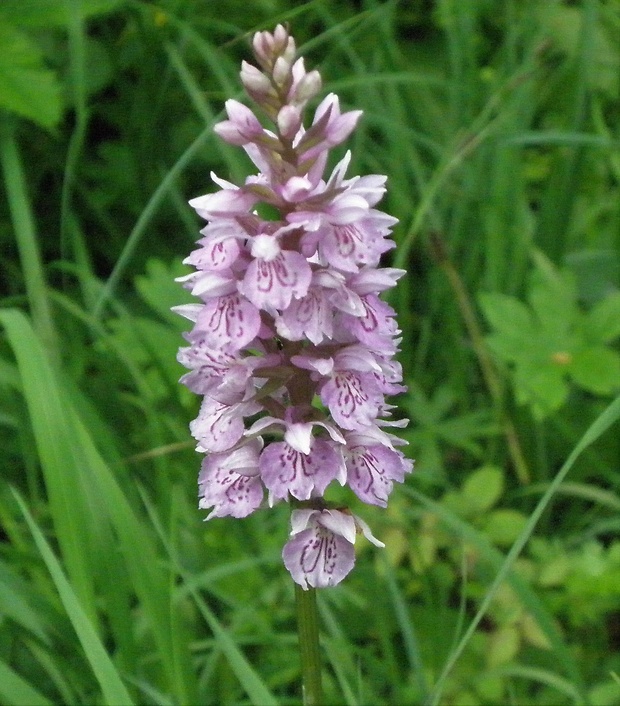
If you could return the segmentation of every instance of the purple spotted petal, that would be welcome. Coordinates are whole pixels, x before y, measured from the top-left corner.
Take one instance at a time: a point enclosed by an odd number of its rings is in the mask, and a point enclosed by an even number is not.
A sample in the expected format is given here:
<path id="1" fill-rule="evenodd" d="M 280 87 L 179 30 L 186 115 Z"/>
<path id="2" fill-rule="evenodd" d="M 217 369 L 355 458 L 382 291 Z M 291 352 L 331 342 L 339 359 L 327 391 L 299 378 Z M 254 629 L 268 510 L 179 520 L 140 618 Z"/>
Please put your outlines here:
<path id="1" fill-rule="evenodd" d="M 257 309 L 276 310 L 282 310 L 287 308 L 293 298 L 300 298 L 306 295 L 310 284 L 312 273 L 310 266 L 305 258 L 299 253 L 291 251 L 282 251 L 272 260 L 256 259 L 249 264 L 243 281 L 239 283 L 239 291 L 247 297 Z"/>
<path id="2" fill-rule="evenodd" d="M 362 343 L 374 351 L 390 355 L 394 353 L 396 346 L 392 337 L 399 332 L 394 318 L 395 312 L 388 304 L 382 301 L 375 294 L 369 294 L 361 298 L 364 309 L 364 314 L 357 317 L 342 313 L 339 318 L 343 325 L 351 333 Z"/>
<path id="3" fill-rule="evenodd" d="M 240 392 L 244 390 L 252 372 L 251 366 L 243 359 L 221 350 L 208 346 L 203 336 L 192 340 L 192 346 L 179 349 L 177 360 L 193 371 L 181 377 L 180 381 L 195 393 L 205 395 L 220 388 L 224 388 Z"/>
<path id="4" fill-rule="evenodd" d="M 403 482 L 406 468 L 402 455 L 393 450 L 381 445 L 375 445 L 370 447 L 360 446 L 349 449 L 346 454 L 347 483 L 360 499 L 367 503 L 385 507 L 394 482 Z"/>
<path id="5" fill-rule="evenodd" d="M 184 260 L 184 264 L 191 264 L 199 270 L 224 270 L 231 267 L 239 256 L 240 248 L 236 238 L 232 237 L 224 237 L 220 238 L 205 239 L 202 247 L 194 251 Z"/>
<path id="6" fill-rule="evenodd" d="M 190 430 L 195 439 L 199 442 L 199 447 L 205 452 L 218 452 L 227 450 L 236 444 L 243 434 L 244 428 L 244 416 L 256 413 L 261 409 L 260 405 L 252 402 L 243 402 L 230 404 L 224 401 L 219 401 L 209 395 L 204 397 L 198 417 L 190 423 Z"/>
<path id="7" fill-rule="evenodd" d="M 322 401 L 329 409 L 336 423 L 344 429 L 355 430 L 371 425 L 376 418 L 383 400 L 382 394 L 378 391 L 376 382 L 372 373 L 361 373 L 349 371 L 335 373 L 332 378 L 325 383 L 321 389 L 320 396 Z"/>
<path id="8" fill-rule="evenodd" d="M 325 338 L 331 339 L 333 335 L 333 308 L 329 301 L 327 294 L 323 289 L 317 287 L 310 289 L 305 297 L 293 301 L 276 321 L 276 328 L 280 336 L 292 341 L 300 340 L 307 338 L 316 345 L 320 344 Z"/>
<path id="9" fill-rule="evenodd" d="M 263 482 L 270 492 L 270 499 L 288 499 L 289 494 L 300 500 L 306 500 L 315 495 L 322 495 L 329 483 L 340 475 L 343 462 L 341 454 L 335 450 L 334 442 L 316 438 L 309 454 L 301 453 L 285 442 L 274 442 L 267 446 L 261 455 L 259 467 Z"/>
<path id="10" fill-rule="evenodd" d="M 207 518 L 231 516 L 237 518 L 246 517 L 259 507 L 263 499 L 264 491 L 258 472 L 258 461 L 261 445 L 260 440 L 253 440 L 235 450 L 216 454 L 210 454 L 204 459 L 199 477 L 199 507 L 203 509 L 214 508 Z"/>
<path id="11" fill-rule="evenodd" d="M 198 315 L 194 333 L 203 335 L 208 344 L 215 348 L 236 351 L 240 350 L 254 339 L 260 330 L 261 322 L 260 314 L 256 307 L 237 293 L 214 298 L 205 304 Z"/>
<path id="12" fill-rule="evenodd" d="M 296 533 L 284 546 L 282 554 L 283 561 L 293 580 L 305 589 L 311 588 L 321 588 L 338 585 L 353 568 L 355 561 L 354 545 L 342 536 L 323 526 L 314 515 L 311 519 L 309 527 Z"/>

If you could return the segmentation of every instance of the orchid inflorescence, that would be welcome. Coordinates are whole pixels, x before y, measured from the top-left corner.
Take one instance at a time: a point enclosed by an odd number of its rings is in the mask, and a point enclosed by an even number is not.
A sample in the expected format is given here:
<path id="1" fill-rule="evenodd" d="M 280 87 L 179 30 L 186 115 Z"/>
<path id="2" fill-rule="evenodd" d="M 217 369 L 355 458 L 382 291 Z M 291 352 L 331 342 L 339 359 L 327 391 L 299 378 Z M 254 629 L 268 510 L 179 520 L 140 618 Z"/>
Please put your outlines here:
<path id="1" fill-rule="evenodd" d="M 406 420 L 391 420 L 385 396 L 403 391 L 401 367 L 393 358 L 399 342 L 394 310 L 377 295 L 394 286 L 404 270 L 378 267 L 382 254 L 395 246 L 389 235 L 396 219 L 374 208 L 385 192 L 386 176 L 345 177 L 351 154 L 347 153 L 327 178 L 323 178 L 330 149 L 344 141 L 354 129 L 362 111 L 341 112 L 337 95 L 330 94 L 317 106 L 311 127 L 303 128 L 304 106 L 319 93 L 322 81 L 317 71 L 306 72 L 303 58 L 295 58 L 296 45 L 286 29 L 279 24 L 273 33 L 257 32 L 252 41 L 258 68 L 243 61 L 240 77 L 247 92 L 274 127 L 266 130 L 253 111 L 235 99 L 226 101 L 227 119 L 215 126 L 215 131 L 225 142 L 243 147 L 259 171 L 238 187 L 211 174 L 220 191 L 190 200 L 190 204 L 206 222 L 198 248 L 184 261 L 196 270 L 179 281 L 202 301 L 174 308 L 195 324 L 178 356 L 181 363 L 191 370 L 180 379 L 190 390 L 204 397 L 198 416 L 189 426 L 201 452 L 206 453 L 199 477 L 200 509 L 213 508 L 208 517 L 246 517 L 262 506 L 266 488 L 269 506 L 281 500 L 293 502 L 291 535 L 283 550 L 283 560 L 294 580 L 304 588 L 336 585 L 354 566 L 354 542 L 359 531 L 379 547 L 367 524 L 347 509 L 325 501 L 324 494 L 332 480 L 349 487 L 363 502 L 385 507 L 394 482 L 402 482 L 413 465 L 396 447 L 405 443 L 386 428 L 405 425 Z M 268 210 L 276 219 L 259 215 Z"/>

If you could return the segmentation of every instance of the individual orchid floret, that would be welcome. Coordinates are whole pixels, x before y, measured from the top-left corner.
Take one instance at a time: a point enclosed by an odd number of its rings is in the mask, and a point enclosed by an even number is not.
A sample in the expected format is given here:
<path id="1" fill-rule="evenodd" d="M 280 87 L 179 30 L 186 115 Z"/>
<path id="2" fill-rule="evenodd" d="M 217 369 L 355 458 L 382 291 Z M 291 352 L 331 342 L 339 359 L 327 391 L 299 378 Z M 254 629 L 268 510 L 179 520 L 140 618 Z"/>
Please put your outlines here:
<path id="1" fill-rule="evenodd" d="M 286 27 L 279 24 L 273 32 L 257 32 L 252 43 L 257 65 L 242 63 L 241 80 L 258 112 L 235 100 L 226 101 L 227 118 L 214 127 L 217 135 L 227 143 L 243 148 L 258 171 L 237 185 L 211 174 L 218 191 L 191 199 L 190 204 L 206 222 L 196 247 L 184 261 L 193 271 L 177 279 L 198 301 L 173 308 L 193 325 L 177 358 L 188 370 L 180 381 L 202 398 L 198 415 L 189 425 L 199 453 L 205 454 L 199 476 L 199 508 L 210 511 L 206 519 L 221 517 L 241 518 L 282 501 L 293 504 L 291 533 L 281 556 L 293 579 L 305 589 L 335 586 L 354 568 L 356 538 L 361 534 L 377 546 L 382 546 L 362 519 L 328 499 L 335 485 L 366 505 L 385 507 L 395 483 L 402 483 L 414 465 L 399 449 L 405 442 L 395 433 L 407 420 L 391 417 L 395 409 L 385 398 L 403 391 L 401 366 L 395 359 L 401 335 L 393 309 L 380 298 L 405 272 L 380 265 L 382 256 L 395 246 L 389 235 L 397 220 L 375 208 L 386 190 L 384 175 L 349 176 L 350 151 L 326 174 L 329 151 L 352 134 L 362 111 L 342 111 L 339 98 L 331 93 L 320 102 L 310 121 L 304 121 L 304 108 L 322 89 L 319 72 L 307 70 Z"/>
<path id="2" fill-rule="evenodd" d="M 304 588 L 322 588 L 335 585 L 344 579 L 353 568 L 355 561 L 354 546 L 358 532 L 363 533 L 366 538 L 378 547 L 386 546 L 373 536 L 367 524 L 360 518 L 345 511 L 333 509 L 300 509 L 292 511 L 291 522 L 291 537 L 284 547 L 282 554 L 284 563 L 294 580 Z"/>

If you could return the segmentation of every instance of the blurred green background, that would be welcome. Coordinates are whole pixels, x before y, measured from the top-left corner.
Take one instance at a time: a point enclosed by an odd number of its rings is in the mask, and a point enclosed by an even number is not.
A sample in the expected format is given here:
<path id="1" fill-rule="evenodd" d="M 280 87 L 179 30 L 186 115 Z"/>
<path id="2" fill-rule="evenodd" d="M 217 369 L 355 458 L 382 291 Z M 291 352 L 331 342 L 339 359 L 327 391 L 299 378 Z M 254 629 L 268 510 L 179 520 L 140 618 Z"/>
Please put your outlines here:
<path id="1" fill-rule="evenodd" d="M 620 2 L 616 0 L 449 0 L 355 1 L 227 0 L 0 0 L 0 242 L 2 246 L 0 333 L 0 703 L 7 704 L 301 704 L 292 583 L 279 558 L 288 530 L 288 507 L 278 506 L 242 520 L 218 519 L 205 525 L 195 497 L 199 463 L 188 429 L 199 401 L 176 382 L 183 371 L 175 358 L 186 324 L 168 309 L 189 299 L 174 281 L 202 226 L 186 201 L 214 189 L 209 173 L 240 182 L 253 168 L 242 150 L 220 143 L 211 131 L 228 97 L 242 98 L 238 71 L 253 32 L 287 21 L 308 69 L 317 68 L 346 109 L 364 109 L 364 117 L 348 144 L 354 155 L 349 174 L 388 174 L 388 193 L 380 206 L 401 220 L 394 233 L 398 247 L 385 262 L 409 271 L 389 300 L 397 308 L 403 335 L 401 357 L 410 391 L 395 401 L 412 423 L 402 432 L 417 469 L 384 510 L 352 505 L 387 545 L 381 552 L 359 540 L 357 567 L 341 586 L 319 592 L 328 704 L 620 704 L 620 447 L 617 422 L 620 411 Z"/>

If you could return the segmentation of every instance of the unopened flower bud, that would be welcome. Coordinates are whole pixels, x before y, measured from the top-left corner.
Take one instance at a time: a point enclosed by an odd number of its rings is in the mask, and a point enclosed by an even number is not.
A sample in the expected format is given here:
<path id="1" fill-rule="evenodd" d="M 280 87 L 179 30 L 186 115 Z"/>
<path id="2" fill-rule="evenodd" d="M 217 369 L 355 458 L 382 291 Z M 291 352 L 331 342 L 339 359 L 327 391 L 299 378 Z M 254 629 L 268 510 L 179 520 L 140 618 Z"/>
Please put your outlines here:
<path id="1" fill-rule="evenodd" d="M 301 114 L 300 109 L 292 105 L 285 105 L 279 112 L 277 118 L 277 124 L 281 136 L 289 140 L 293 138 L 297 133 L 301 126 Z"/>
<path id="2" fill-rule="evenodd" d="M 315 97 L 320 92 L 322 85 L 321 77 L 318 71 L 313 70 L 302 77 L 296 87 L 294 99 L 297 104 L 302 104 Z"/>
<path id="3" fill-rule="evenodd" d="M 295 58 L 296 50 L 296 46 L 293 37 L 289 37 L 285 48 L 281 55 L 287 62 L 287 63 L 292 64 Z"/>
<path id="4" fill-rule="evenodd" d="M 245 88 L 253 95 L 264 96 L 268 95 L 271 90 L 271 84 L 267 76 L 254 66 L 243 60 L 240 74 L 241 80 Z"/>
<path id="5" fill-rule="evenodd" d="M 290 76 L 291 66 L 284 57 L 280 56 L 275 61 L 272 74 L 274 82 L 279 86 L 282 86 Z"/>

